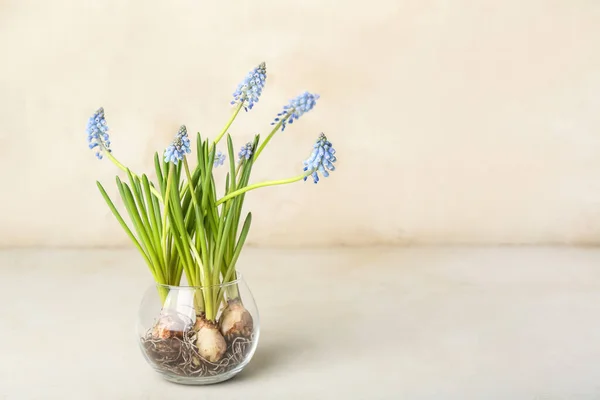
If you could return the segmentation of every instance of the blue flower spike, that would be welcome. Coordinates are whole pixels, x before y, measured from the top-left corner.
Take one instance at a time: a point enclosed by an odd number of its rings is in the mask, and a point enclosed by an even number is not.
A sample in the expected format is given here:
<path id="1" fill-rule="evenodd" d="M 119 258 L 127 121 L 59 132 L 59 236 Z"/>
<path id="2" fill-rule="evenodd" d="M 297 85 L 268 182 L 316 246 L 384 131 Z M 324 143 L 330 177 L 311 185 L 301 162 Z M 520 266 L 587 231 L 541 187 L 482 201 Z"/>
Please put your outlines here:
<path id="1" fill-rule="evenodd" d="M 264 88 L 267 75 L 266 74 L 266 66 L 265 62 L 263 62 L 251 71 L 250 71 L 239 85 L 233 95 L 232 105 L 238 104 L 242 104 L 246 112 L 253 108 L 254 104 L 258 102 Z"/>
<path id="2" fill-rule="evenodd" d="M 315 184 L 319 182 L 319 172 L 324 177 L 329 177 L 329 171 L 335 171 L 334 164 L 337 160 L 335 156 L 336 151 L 333 147 L 332 143 L 328 141 L 324 133 L 321 133 L 313 147 L 313 151 L 310 157 L 304 161 L 304 171 L 312 171 L 311 175 Z M 306 181 L 308 177 L 304 177 L 304 181 Z"/>
<path id="3" fill-rule="evenodd" d="M 171 162 L 175 164 L 182 160 L 185 155 L 191 153 L 190 142 L 187 131 L 186 127 L 182 125 L 179 130 L 174 139 L 171 145 L 169 145 L 165 151 L 164 156 L 164 161 L 168 163 Z"/>
<path id="4" fill-rule="evenodd" d="M 215 167 L 215 168 L 223 164 L 226 158 L 225 153 L 224 155 L 222 151 L 218 151 L 215 156 L 214 162 L 213 163 L 213 167 Z"/>
<path id="5" fill-rule="evenodd" d="M 279 113 L 271 124 L 272 126 L 280 122 L 282 131 L 285 130 L 287 123 L 292 123 L 299 118 L 305 113 L 313 109 L 320 96 L 318 94 L 314 94 L 307 92 L 305 92 L 291 100 L 289 104 L 283 107 L 283 111 Z"/>
<path id="6" fill-rule="evenodd" d="M 239 160 L 241 161 L 245 160 L 249 160 L 253 153 L 253 144 L 249 141 L 246 145 L 242 146 L 240 151 L 238 154 Z"/>
<path id="7" fill-rule="evenodd" d="M 90 149 L 95 150 L 95 154 L 98 159 L 102 159 L 104 152 L 111 152 L 110 147 L 110 141 L 108 133 L 107 133 L 109 129 L 106 122 L 103 108 L 101 107 L 89 118 L 86 129 L 88 145 Z"/>

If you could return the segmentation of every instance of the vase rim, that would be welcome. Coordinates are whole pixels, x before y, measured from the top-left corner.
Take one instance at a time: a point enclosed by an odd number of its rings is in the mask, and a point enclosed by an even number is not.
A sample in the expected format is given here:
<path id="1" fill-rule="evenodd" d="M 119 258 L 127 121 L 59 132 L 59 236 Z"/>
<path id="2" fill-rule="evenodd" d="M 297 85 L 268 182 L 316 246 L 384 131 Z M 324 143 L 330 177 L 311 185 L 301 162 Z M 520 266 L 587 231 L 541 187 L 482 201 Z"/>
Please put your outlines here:
<path id="1" fill-rule="evenodd" d="M 214 285 L 204 286 L 174 285 L 163 284 L 155 282 L 155 286 L 161 288 L 166 288 L 170 290 L 188 290 L 192 289 L 195 290 L 199 290 L 218 287 L 220 288 L 232 286 L 237 284 L 241 282 L 243 279 L 242 273 L 236 272 L 237 278 L 228 282 Z"/>

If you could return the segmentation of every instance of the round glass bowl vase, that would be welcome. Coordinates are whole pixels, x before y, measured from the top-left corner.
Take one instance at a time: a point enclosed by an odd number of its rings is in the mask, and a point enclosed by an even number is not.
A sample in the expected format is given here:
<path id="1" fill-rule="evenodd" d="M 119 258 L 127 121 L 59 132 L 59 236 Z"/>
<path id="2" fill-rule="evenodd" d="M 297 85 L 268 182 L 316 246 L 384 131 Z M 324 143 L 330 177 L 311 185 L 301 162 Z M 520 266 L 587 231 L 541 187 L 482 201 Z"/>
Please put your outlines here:
<path id="1" fill-rule="evenodd" d="M 139 309 L 137 332 L 142 353 L 150 365 L 164 378 L 175 383 L 198 385 L 212 384 L 228 380 L 237 374 L 248 364 L 256 349 L 259 337 L 259 316 L 252 294 L 239 273 L 236 280 L 215 287 L 204 287 L 152 285 L 145 293 Z M 206 302 L 219 303 L 213 317 L 204 312 Z"/>

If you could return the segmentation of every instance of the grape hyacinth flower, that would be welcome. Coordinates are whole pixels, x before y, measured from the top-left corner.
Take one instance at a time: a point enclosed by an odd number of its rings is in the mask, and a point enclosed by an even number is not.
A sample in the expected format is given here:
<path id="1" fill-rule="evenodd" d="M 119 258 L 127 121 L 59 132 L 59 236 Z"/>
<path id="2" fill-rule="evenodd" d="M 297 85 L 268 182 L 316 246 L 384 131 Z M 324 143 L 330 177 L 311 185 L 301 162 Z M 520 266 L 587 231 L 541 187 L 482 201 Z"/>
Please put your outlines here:
<path id="1" fill-rule="evenodd" d="M 307 92 L 306 91 L 292 100 L 288 105 L 284 106 L 283 111 L 279 113 L 271 125 L 279 123 L 284 131 L 287 123 L 292 123 L 299 118 L 305 113 L 311 110 L 315 105 L 320 96 L 318 94 L 314 94 Z"/>
<path id="2" fill-rule="evenodd" d="M 323 133 L 322 132 L 314 145 L 313 151 L 310 157 L 304 161 L 304 171 L 312 171 L 312 177 L 316 185 L 319 180 L 318 171 L 325 177 L 329 176 L 329 171 L 334 171 L 335 169 L 333 164 L 337 160 L 335 156 L 336 151 Z M 306 181 L 308 177 L 304 177 L 304 181 Z"/>
<path id="3" fill-rule="evenodd" d="M 89 118 L 86 129 L 88 145 L 90 149 L 96 149 L 96 157 L 102 160 L 104 152 L 111 152 L 109 136 L 107 132 L 109 128 L 107 125 L 104 114 L 104 109 L 101 107 Z"/>
<path id="4" fill-rule="evenodd" d="M 233 101 L 231 101 L 231 105 L 238 104 L 242 104 L 245 110 L 247 111 L 253 108 L 254 104 L 258 102 L 266 81 L 266 66 L 265 61 L 258 65 L 258 66 L 248 73 L 244 79 L 238 86 L 236 90 L 233 94 Z"/>
<path id="5" fill-rule="evenodd" d="M 238 154 L 240 161 L 243 161 L 243 159 L 249 160 L 253 153 L 253 146 L 251 142 L 248 142 L 246 145 L 242 146 L 240 151 Z"/>
<path id="6" fill-rule="evenodd" d="M 164 157 L 164 161 L 168 163 L 169 162 L 176 164 L 181 160 L 182 160 L 186 153 L 191 153 L 190 142 L 188 136 L 186 127 L 182 125 L 179 130 L 174 139 L 171 145 L 169 145 L 165 151 Z"/>
<path id="7" fill-rule="evenodd" d="M 215 157 L 213 165 L 215 167 L 217 167 L 223 164 L 226 158 L 225 154 L 224 154 L 220 151 L 219 150 L 215 156 Z"/>

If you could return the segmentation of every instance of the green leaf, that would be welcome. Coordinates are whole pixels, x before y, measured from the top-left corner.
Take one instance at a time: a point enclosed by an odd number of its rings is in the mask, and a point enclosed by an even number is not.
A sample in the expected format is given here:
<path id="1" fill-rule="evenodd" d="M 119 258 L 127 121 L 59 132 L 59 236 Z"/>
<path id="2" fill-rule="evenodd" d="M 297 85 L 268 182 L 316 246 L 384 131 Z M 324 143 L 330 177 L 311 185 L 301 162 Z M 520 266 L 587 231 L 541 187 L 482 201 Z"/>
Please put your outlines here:
<path id="1" fill-rule="evenodd" d="M 235 266 L 246 240 L 251 225 L 252 219 L 252 214 L 248 213 L 243 225 L 238 242 L 237 242 L 233 256 L 229 263 L 227 272 L 223 274 L 223 282 L 230 282 L 231 279 L 235 270 Z M 222 289 L 217 297 L 218 300 L 216 304 L 220 304 L 223 295 L 223 291 Z"/>
<path id="2" fill-rule="evenodd" d="M 157 152 L 155 152 L 154 159 L 155 169 L 159 186 L 160 192 L 163 198 L 165 198 L 165 189 L 166 191 L 165 184 L 166 184 L 162 170 L 161 163 L 159 156 Z"/>
<path id="3" fill-rule="evenodd" d="M 215 154 L 215 148 L 213 148 L 205 161 L 204 175 L 203 190 L 202 206 L 204 208 L 208 199 L 209 191 L 210 190 L 209 186 L 211 182 L 212 174 L 212 168 L 214 160 Z"/>
<path id="4" fill-rule="evenodd" d="M 194 285 L 197 280 L 197 275 L 193 269 L 194 265 L 193 261 L 191 259 L 190 251 L 188 242 L 189 236 L 185 226 L 179 195 L 179 191 L 177 185 L 173 185 L 171 189 L 169 205 L 171 206 L 173 213 L 173 219 L 175 223 L 172 227 L 174 237 L 180 240 L 181 247 L 183 251 L 183 254 L 186 260 L 187 266 L 186 274 L 188 274 L 188 279 L 191 281 L 190 284 Z"/>
<path id="5" fill-rule="evenodd" d="M 162 226 L 161 222 L 162 220 L 161 211 L 161 207 L 158 199 L 156 196 L 152 196 L 152 202 L 155 216 L 155 220 L 159 223 L 157 229 L 159 237 L 162 236 Z"/>
<path id="6" fill-rule="evenodd" d="M 224 226 L 220 227 L 221 228 L 217 239 L 217 251 L 215 255 L 214 262 L 213 278 L 213 282 L 218 282 L 220 272 L 220 268 L 228 237 L 229 237 L 228 233 L 233 221 L 233 208 L 230 208 L 228 211 L 224 221 Z M 225 212 L 222 213 L 225 214 Z"/>
<path id="7" fill-rule="evenodd" d="M 161 283 L 166 283 L 165 278 L 160 268 L 160 263 L 153 248 L 153 244 L 144 226 L 133 198 L 132 192 L 126 183 L 122 183 L 118 176 L 116 179 L 118 188 L 126 208 L 141 241 L 152 262 L 156 274 L 159 278 Z"/>
<path id="8" fill-rule="evenodd" d="M 234 155 L 233 144 L 231 137 L 228 133 L 227 135 L 227 143 L 229 159 L 230 169 L 230 173 L 229 173 L 232 178 L 231 181 L 231 187 L 229 187 L 226 183 L 226 189 L 230 192 L 235 191 L 236 187 L 236 172 Z"/>
<path id="9" fill-rule="evenodd" d="M 100 182 L 97 181 L 97 186 L 108 206 L 111 211 L 127 235 L 141 254 L 145 261 L 148 265 L 154 277 L 156 278 L 152 264 L 148 257 L 148 256 L 140 244 L 123 219 L 110 198 L 103 187 Z"/>
<path id="10" fill-rule="evenodd" d="M 161 219 L 157 217 L 157 211 L 155 208 L 156 202 L 155 204 L 156 199 L 155 195 L 151 192 L 150 185 L 148 178 L 145 174 L 142 176 L 142 180 L 145 198 L 148 206 L 149 219 L 150 223 L 150 230 L 154 243 L 154 247 L 158 253 L 160 255 L 164 254 L 161 241 Z M 165 259 L 162 264 L 163 266 L 163 275 L 168 276 L 168 267 L 167 262 Z"/>
<path id="11" fill-rule="evenodd" d="M 245 242 L 251 225 L 252 219 L 252 214 L 253 213 L 249 212 L 245 220 L 237 243 L 235 248 L 234 255 L 230 263 L 230 267 L 235 266 L 235 262 L 236 262 L 240 254 Z"/>
<path id="12" fill-rule="evenodd" d="M 152 237 L 152 228 L 148 217 L 148 213 L 144 199 L 140 182 L 134 178 L 129 169 L 127 169 L 127 173 L 129 178 L 130 183 L 130 187 L 134 188 L 133 192 L 139 213 L 142 218 L 144 226 L 149 237 Z"/>
<path id="13" fill-rule="evenodd" d="M 237 235 L 238 225 L 237 221 L 239 221 L 245 198 L 245 193 L 232 199 L 235 210 L 233 218 L 236 222 L 232 228 L 230 235 L 230 240 L 226 250 L 226 259 L 230 261 L 230 257 L 233 257 L 235 239 Z M 247 186 L 254 162 L 254 157 L 252 157 L 248 160 L 244 161 L 242 168 L 242 172 L 240 176 L 240 182 L 236 189 L 239 189 Z M 255 150 L 260 139 L 260 135 L 255 135 L 253 146 Z"/>

